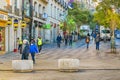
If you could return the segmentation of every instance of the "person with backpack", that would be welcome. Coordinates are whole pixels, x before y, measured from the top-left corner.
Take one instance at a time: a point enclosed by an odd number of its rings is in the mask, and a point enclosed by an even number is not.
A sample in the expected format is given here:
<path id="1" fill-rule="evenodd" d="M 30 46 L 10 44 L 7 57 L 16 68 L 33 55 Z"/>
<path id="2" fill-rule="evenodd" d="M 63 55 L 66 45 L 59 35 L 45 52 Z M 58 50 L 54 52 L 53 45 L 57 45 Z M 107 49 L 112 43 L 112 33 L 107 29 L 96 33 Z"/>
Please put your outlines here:
<path id="1" fill-rule="evenodd" d="M 22 58 L 20 59 L 24 60 L 28 60 L 29 52 L 29 44 L 28 40 L 23 40 L 23 45 Z"/>
<path id="2" fill-rule="evenodd" d="M 37 44 L 39 52 L 40 53 L 42 49 L 42 38 L 39 36 L 37 40 Z"/>
<path id="3" fill-rule="evenodd" d="M 89 33 L 86 37 L 85 41 L 87 45 L 87 50 L 89 47 L 90 37 Z"/>
<path id="4" fill-rule="evenodd" d="M 38 53 L 39 52 L 37 46 L 38 45 L 36 45 L 34 40 L 31 40 L 30 48 L 30 52 L 34 65 L 35 63 L 35 57 L 36 53 Z"/>
<path id="5" fill-rule="evenodd" d="M 95 39 L 96 45 L 96 50 L 99 50 L 100 40 L 100 34 L 98 33 Z"/>

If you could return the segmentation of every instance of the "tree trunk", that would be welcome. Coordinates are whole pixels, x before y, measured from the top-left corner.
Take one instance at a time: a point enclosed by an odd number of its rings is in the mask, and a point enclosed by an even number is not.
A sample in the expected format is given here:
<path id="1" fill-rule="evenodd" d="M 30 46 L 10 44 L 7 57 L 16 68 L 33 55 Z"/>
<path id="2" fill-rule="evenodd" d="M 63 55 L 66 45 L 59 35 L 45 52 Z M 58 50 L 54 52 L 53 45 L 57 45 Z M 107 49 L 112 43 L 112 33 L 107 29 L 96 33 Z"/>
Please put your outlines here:
<path id="1" fill-rule="evenodd" d="M 114 30 L 115 28 L 115 22 L 113 20 L 111 24 L 112 31 L 111 44 L 111 51 L 112 53 L 116 53 L 115 40 Z"/>

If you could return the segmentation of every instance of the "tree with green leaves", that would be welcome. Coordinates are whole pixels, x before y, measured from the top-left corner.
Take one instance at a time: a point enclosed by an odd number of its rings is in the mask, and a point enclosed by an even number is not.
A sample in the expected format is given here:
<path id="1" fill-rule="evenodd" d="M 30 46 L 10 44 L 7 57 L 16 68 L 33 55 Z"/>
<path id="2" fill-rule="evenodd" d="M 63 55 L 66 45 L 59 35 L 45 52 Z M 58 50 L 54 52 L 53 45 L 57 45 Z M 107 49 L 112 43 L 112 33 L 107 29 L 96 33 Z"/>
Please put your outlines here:
<path id="1" fill-rule="evenodd" d="M 69 9 L 68 11 L 68 15 L 73 16 L 73 20 L 74 20 L 77 26 L 78 31 L 79 33 L 80 27 L 81 25 L 88 24 L 89 25 L 94 23 L 92 19 L 93 19 L 93 15 L 91 14 L 89 10 L 84 8 L 85 9 L 83 9 L 79 6 L 83 4 L 81 4 L 73 3 L 74 8 L 73 9 Z"/>
<path id="2" fill-rule="evenodd" d="M 112 44 L 112 46 L 111 44 L 112 48 L 115 47 L 114 43 L 115 45 L 114 38 L 114 32 L 115 28 L 120 27 L 120 14 L 116 11 L 119 9 L 120 5 L 120 4 L 119 0 L 102 0 L 102 3 L 101 1 L 97 7 L 96 6 L 96 11 L 94 15 L 94 21 L 95 21 L 101 25 L 105 27 L 107 27 L 111 29 L 112 33 L 113 34 L 111 39 L 113 40 L 111 40 Z"/>

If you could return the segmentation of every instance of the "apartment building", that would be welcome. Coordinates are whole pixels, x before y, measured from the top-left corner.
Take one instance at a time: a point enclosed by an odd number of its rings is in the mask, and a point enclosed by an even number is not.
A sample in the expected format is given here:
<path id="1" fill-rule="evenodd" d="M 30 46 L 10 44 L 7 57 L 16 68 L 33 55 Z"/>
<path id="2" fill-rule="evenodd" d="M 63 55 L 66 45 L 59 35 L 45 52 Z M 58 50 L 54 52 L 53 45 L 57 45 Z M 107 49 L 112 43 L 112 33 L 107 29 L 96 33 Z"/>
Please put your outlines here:
<path id="1" fill-rule="evenodd" d="M 55 42 L 58 34 L 59 33 L 63 34 L 59 27 L 59 25 L 60 21 L 64 20 L 63 15 L 65 15 L 67 11 L 67 0 L 66 1 L 64 0 L 1 0 L 0 7 L 0 53 L 3 54 L 7 52 L 14 51 L 16 51 L 18 46 L 17 43 L 17 39 L 18 37 L 22 39 L 29 39 L 30 34 L 34 38 L 37 39 L 38 36 L 40 36 L 42 37 L 44 42 Z M 27 25 L 23 27 L 22 24 L 23 20 L 26 24 Z M 30 26 L 30 22 L 32 18 L 32 26 Z M 31 29 L 31 33 L 30 33 L 30 29 Z M 24 4 L 24 8 L 23 6 Z"/>

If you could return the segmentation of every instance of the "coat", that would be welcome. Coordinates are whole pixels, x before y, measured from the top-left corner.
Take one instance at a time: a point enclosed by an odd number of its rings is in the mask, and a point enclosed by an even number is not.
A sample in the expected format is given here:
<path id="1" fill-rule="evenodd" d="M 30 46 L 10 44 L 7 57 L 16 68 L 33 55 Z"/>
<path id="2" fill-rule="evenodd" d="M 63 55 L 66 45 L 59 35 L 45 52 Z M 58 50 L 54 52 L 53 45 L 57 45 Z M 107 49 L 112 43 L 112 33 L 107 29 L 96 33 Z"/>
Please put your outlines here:
<path id="1" fill-rule="evenodd" d="M 31 54 L 36 53 L 38 53 L 38 49 L 35 43 L 31 43 L 33 44 L 30 44 L 30 52 Z"/>
<path id="2" fill-rule="evenodd" d="M 86 43 L 89 43 L 90 41 L 90 37 L 88 35 L 85 40 Z"/>
<path id="3" fill-rule="evenodd" d="M 62 37 L 61 36 L 57 36 L 57 43 L 61 43 Z"/>
<path id="4" fill-rule="evenodd" d="M 26 43 L 23 49 L 22 54 L 29 54 L 29 45 L 30 44 Z"/>

